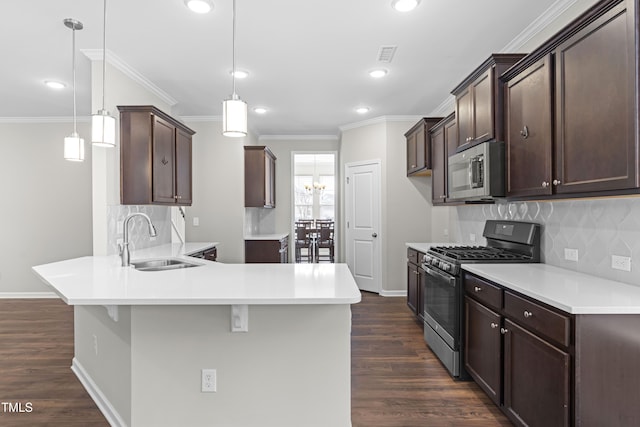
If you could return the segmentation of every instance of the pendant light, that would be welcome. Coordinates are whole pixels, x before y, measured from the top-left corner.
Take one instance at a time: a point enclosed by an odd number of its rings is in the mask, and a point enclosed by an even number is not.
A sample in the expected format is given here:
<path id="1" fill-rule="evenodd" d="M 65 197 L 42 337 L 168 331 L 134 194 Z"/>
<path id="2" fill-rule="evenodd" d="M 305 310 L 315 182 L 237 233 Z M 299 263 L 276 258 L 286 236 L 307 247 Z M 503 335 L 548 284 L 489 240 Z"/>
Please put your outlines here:
<path id="1" fill-rule="evenodd" d="M 105 87 L 106 65 L 106 20 L 107 0 L 104 0 L 103 25 L 103 59 L 102 63 L 103 67 L 102 78 L 102 108 L 96 114 L 92 115 L 92 142 L 94 146 L 115 147 L 115 135 L 116 123 L 115 118 L 111 116 L 105 108 Z"/>
<path id="2" fill-rule="evenodd" d="M 80 138 L 77 132 L 76 121 L 76 87 L 75 44 L 75 30 L 83 30 L 83 24 L 80 22 L 71 18 L 68 18 L 63 21 L 65 26 L 72 30 L 72 60 L 73 82 L 73 133 L 64 139 L 64 159 L 72 161 L 84 161 L 84 139 Z"/>
<path id="3" fill-rule="evenodd" d="M 232 74 L 233 92 L 230 99 L 226 99 L 223 103 L 223 135 L 230 137 L 243 137 L 247 135 L 247 104 L 236 94 L 235 85 L 235 75 L 236 71 L 235 62 L 235 44 L 236 22 L 236 0 L 233 0 L 233 25 L 232 48 L 232 57 L 233 65 Z"/>

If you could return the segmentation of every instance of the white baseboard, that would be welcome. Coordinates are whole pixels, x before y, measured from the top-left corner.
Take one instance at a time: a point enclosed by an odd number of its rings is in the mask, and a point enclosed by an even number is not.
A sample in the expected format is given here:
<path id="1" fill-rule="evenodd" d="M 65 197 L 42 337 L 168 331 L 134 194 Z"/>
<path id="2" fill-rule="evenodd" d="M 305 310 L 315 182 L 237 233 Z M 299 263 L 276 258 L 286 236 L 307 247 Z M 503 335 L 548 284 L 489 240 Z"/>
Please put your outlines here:
<path id="1" fill-rule="evenodd" d="M 0 299 L 46 299 L 59 298 L 59 296 L 53 292 L 0 292 Z"/>
<path id="2" fill-rule="evenodd" d="M 405 290 L 380 290 L 382 291 L 378 294 L 381 296 L 388 297 L 406 297 L 407 295 L 407 291 Z"/>
<path id="3" fill-rule="evenodd" d="M 88 374 L 78 360 L 74 356 L 72 363 L 71 370 L 73 371 L 88 393 L 112 427 L 127 427 L 126 423 L 122 418 L 117 411 Z"/>

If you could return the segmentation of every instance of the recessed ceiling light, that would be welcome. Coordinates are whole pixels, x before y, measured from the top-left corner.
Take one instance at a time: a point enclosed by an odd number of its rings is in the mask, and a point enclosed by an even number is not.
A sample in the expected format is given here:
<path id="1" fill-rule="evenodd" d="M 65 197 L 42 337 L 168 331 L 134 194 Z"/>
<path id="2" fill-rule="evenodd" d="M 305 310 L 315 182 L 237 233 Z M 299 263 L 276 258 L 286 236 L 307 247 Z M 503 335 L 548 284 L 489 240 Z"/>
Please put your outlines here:
<path id="1" fill-rule="evenodd" d="M 252 110 L 255 112 L 259 114 L 265 114 L 268 110 L 266 108 L 262 107 L 256 107 Z"/>
<path id="2" fill-rule="evenodd" d="M 43 83 L 48 87 L 54 89 L 62 89 L 66 87 L 66 86 L 64 83 L 56 81 L 50 81 L 48 80 Z"/>
<path id="3" fill-rule="evenodd" d="M 370 71 L 369 74 L 372 78 L 381 78 L 387 75 L 388 71 L 385 69 L 377 69 Z"/>
<path id="4" fill-rule="evenodd" d="M 392 7 L 398 11 L 403 12 L 407 12 L 412 10 L 416 8 L 421 0 L 394 0 L 392 3 Z"/>
<path id="5" fill-rule="evenodd" d="M 184 2 L 187 7 L 194 12 L 201 14 L 208 13 L 213 9 L 213 3 L 209 0 L 185 0 Z"/>
<path id="6" fill-rule="evenodd" d="M 242 70 L 237 70 L 236 68 L 235 73 L 235 77 L 239 79 L 243 79 L 249 76 L 249 72 Z M 234 74 L 233 70 L 229 72 L 230 75 L 234 75 Z"/>
<path id="7" fill-rule="evenodd" d="M 370 109 L 367 107 L 358 107 L 357 109 L 356 107 L 356 112 L 360 114 L 364 114 L 368 112 L 369 112 Z"/>

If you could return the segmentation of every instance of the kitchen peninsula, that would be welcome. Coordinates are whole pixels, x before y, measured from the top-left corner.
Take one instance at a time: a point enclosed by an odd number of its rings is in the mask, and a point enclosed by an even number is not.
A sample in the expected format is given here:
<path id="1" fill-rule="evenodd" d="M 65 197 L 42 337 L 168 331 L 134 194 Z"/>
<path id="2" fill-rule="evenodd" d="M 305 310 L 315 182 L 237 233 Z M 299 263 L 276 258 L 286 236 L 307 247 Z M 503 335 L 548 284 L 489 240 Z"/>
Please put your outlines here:
<path id="1" fill-rule="evenodd" d="M 72 369 L 113 426 L 174 426 L 178 425 L 241 426 L 350 426 L 350 355 L 351 305 L 360 301 L 360 292 L 345 264 L 223 264 L 185 256 L 212 246 L 204 243 L 179 247 L 167 245 L 132 253 L 132 261 L 167 257 L 200 265 L 195 267 L 161 271 L 141 271 L 131 267 L 122 267 L 118 256 L 89 256 L 33 267 L 35 273 L 75 310 L 75 353 Z M 201 392 L 203 369 L 215 369 L 214 392 Z"/>

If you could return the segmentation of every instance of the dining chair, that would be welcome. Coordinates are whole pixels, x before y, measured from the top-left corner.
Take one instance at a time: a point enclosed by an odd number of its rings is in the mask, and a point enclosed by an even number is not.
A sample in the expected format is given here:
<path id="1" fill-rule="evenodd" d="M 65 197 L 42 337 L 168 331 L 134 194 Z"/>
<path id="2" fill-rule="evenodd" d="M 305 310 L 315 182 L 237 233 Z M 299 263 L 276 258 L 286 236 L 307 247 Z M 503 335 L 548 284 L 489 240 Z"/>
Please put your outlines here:
<path id="1" fill-rule="evenodd" d="M 323 258 L 332 263 L 334 262 L 334 254 L 335 250 L 334 245 L 334 221 L 328 221 L 316 220 L 317 238 L 316 243 L 315 256 L 316 262 L 320 262 Z M 321 249 L 328 249 L 327 254 L 321 254 Z"/>
<path id="2" fill-rule="evenodd" d="M 295 226 L 295 262 L 298 263 L 302 262 L 302 258 L 305 257 L 307 262 L 312 262 L 313 258 L 312 256 L 313 252 L 311 236 L 311 226 L 312 222 L 306 221 L 296 221 Z M 304 255 L 302 249 L 306 249 L 306 253 Z"/>

